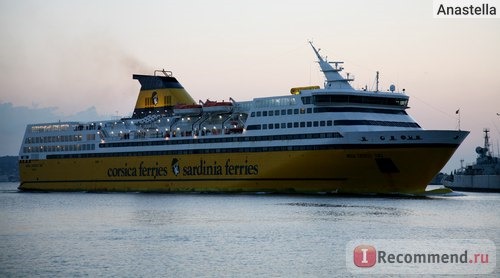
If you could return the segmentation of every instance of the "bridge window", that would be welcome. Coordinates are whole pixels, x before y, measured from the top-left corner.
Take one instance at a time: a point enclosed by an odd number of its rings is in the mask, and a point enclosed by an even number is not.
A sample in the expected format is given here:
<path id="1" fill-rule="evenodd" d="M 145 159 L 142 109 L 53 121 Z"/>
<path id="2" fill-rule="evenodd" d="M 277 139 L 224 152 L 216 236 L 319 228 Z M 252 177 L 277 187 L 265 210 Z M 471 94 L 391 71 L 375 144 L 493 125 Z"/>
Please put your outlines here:
<path id="1" fill-rule="evenodd" d="M 311 97 L 303 97 L 301 98 L 302 100 L 303 104 L 311 104 Z"/>
<path id="2" fill-rule="evenodd" d="M 399 97 L 373 96 L 347 95 L 314 95 L 312 101 L 313 103 L 319 105 L 326 105 L 342 103 L 368 104 L 381 105 L 406 107 L 408 103 L 408 99 Z"/>

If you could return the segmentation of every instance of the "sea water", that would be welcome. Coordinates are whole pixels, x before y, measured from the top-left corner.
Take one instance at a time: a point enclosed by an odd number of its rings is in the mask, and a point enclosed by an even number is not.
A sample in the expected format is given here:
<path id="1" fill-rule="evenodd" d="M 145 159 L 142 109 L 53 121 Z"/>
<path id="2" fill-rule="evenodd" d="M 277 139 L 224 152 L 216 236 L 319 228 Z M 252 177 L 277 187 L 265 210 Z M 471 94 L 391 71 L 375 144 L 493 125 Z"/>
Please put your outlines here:
<path id="1" fill-rule="evenodd" d="M 457 193 L 444 197 L 440 196 L 423 198 L 286 195 L 258 194 L 156 194 L 134 193 L 33 193 L 17 192 L 17 183 L 0 183 L 0 277 L 36 276 L 49 277 L 112 276 L 127 277 L 331 277 L 352 275 L 346 266 L 346 245 L 350 240 L 391 239 L 425 240 L 468 239 L 489 239 L 496 245 L 497 261 L 492 277 L 499 276 L 498 263 L 500 240 L 500 193 Z"/>

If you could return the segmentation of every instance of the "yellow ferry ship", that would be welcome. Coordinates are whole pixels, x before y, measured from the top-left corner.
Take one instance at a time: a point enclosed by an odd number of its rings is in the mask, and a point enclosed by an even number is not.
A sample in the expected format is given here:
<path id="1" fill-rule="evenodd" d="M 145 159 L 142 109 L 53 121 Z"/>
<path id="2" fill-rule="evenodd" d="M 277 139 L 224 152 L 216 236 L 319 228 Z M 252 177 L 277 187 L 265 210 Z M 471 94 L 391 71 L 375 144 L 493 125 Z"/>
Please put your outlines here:
<path id="1" fill-rule="evenodd" d="M 343 62 L 328 62 L 311 43 L 326 81 L 323 88 L 316 86 L 292 88 L 289 95 L 255 98 L 250 101 L 236 101 L 232 99 L 228 102 L 206 101 L 196 103 L 170 71 L 155 71 L 154 75 L 133 75 L 142 85 L 132 117 L 117 120 L 86 122 L 62 122 L 27 125 L 20 152 L 20 190 L 62 191 L 208 192 L 267 192 L 302 193 L 419 194 L 425 191 L 427 184 L 445 164 L 468 134 L 467 131 L 445 130 L 425 130 L 407 114 L 409 97 L 403 92 L 396 92 L 394 86 L 387 92 L 354 89 L 350 83 L 354 79 L 341 75 Z"/>

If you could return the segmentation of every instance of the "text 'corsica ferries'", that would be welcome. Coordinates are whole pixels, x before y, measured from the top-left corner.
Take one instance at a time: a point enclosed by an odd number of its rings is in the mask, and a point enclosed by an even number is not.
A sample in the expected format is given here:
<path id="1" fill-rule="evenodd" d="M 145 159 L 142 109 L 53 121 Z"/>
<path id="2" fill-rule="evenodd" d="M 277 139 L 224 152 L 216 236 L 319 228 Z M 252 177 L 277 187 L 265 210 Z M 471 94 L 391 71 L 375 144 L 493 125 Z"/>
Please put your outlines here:
<path id="1" fill-rule="evenodd" d="M 141 87 L 133 115 L 119 120 L 88 122 L 61 122 L 28 125 L 20 151 L 20 190 L 69 191 L 239 192 L 328 193 L 389 193 L 418 194 L 424 192 L 428 183 L 445 164 L 467 135 L 466 131 L 444 130 L 424 130 L 407 113 L 409 96 L 397 93 L 391 85 L 391 92 L 356 90 L 350 85 L 351 79 L 341 75 L 341 62 L 327 62 L 311 44 L 326 79 L 324 87 L 314 86 L 293 88 L 290 95 L 256 98 L 250 101 L 200 101 L 196 103 L 169 71 L 156 71 L 154 75 L 134 75 Z"/>

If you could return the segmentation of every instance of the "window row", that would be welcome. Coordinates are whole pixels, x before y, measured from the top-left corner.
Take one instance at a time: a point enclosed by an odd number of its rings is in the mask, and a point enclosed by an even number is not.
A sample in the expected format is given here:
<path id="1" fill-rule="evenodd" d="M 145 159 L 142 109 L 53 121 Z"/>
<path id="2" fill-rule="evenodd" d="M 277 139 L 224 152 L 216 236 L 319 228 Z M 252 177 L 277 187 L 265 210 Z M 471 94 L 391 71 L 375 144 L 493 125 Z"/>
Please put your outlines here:
<path id="1" fill-rule="evenodd" d="M 185 144 L 189 145 L 194 144 L 221 143 L 238 142 L 261 141 L 286 140 L 293 140 L 317 138 L 342 138 L 343 136 L 337 132 L 332 132 L 328 133 L 322 133 L 300 134 L 287 134 L 281 135 L 259 136 L 240 136 L 217 138 L 170 139 L 170 140 L 141 141 L 135 142 L 123 142 L 101 143 L 99 144 L 99 148 L 120 147 L 154 146 L 161 145 L 180 145 Z"/>
<path id="2" fill-rule="evenodd" d="M 247 126 L 247 130 L 261 130 L 287 128 L 296 128 L 333 126 L 331 125 L 340 126 L 367 125 L 380 126 L 400 127 L 421 128 L 418 124 L 414 122 L 401 122 L 387 121 L 365 120 L 329 120 L 325 121 L 318 121 L 296 122 L 263 124 L 259 124 L 251 125 Z"/>
<path id="3" fill-rule="evenodd" d="M 324 121 L 311 121 L 295 122 L 281 123 L 261 124 L 251 125 L 247 126 L 247 130 L 258 130 L 277 129 L 294 128 L 315 127 L 333 126 L 333 121 L 331 120 Z"/>
<path id="4" fill-rule="evenodd" d="M 64 124 L 54 124 L 40 125 L 32 126 L 31 128 L 31 132 L 35 133 L 40 132 L 46 132 L 63 131 L 68 130 L 70 127 L 70 125 L 66 123 Z"/>
<path id="5" fill-rule="evenodd" d="M 253 117 L 259 117 L 286 115 L 295 115 L 299 114 L 312 113 L 312 108 L 299 108 L 301 109 L 295 108 L 297 109 L 284 109 L 278 110 L 258 111 L 252 112 L 250 116 Z"/>
<path id="6" fill-rule="evenodd" d="M 345 95 L 335 94 L 330 94 L 326 95 L 315 95 L 311 97 L 302 97 L 302 102 L 305 104 L 313 104 L 326 105 L 330 104 L 343 103 L 379 105 L 397 106 L 406 107 L 408 103 L 408 99 L 405 97 L 398 97 L 376 96 Z"/>
<path id="7" fill-rule="evenodd" d="M 402 122 L 386 121 L 364 120 L 335 120 L 334 123 L 336 125 L 343 125 L 347 126 L 354 125 L 371 125 L 382 126 L 399 127 L 403 127 L 420 128 L 420 127 L 417 123 L 413 122 Z"/>
<path id="8" fill-rule="evenodd" d="M 231 148 L 196 149 L 179 150 L 157 151 L 133 152 L 123 152 L 101 153 L 66 154 L 61 154 L 47 155 L 47 159 L 76 158 L 112 157 L 142 156 L 174 155 L 195 154 L 233 153 L 258 152 L 288 151 L 324 150 L 341 148 L 343 145 L 330 144 L 326 145 L 307 145 L 285 146 L 261 147 Z"/>
<path id="9" fill-rule="evenodd" d="M 396 114 L 407 115 L 406 111 L 399 109 L 390 109 L 374 108 L 352 107 L 316 107 L 314 108 L 302 108 L 274 110 L 258 111 L 251 112 L 250 117 L 263 117 L 270 116 L 291 115 L 306 114 L 317 113 L 340 112 L 368 113 L 391 114 Z"/>
<path id="10" fill-rule="evenodd" d="M 260 107 L 281 106 L 291 106 L 296 104 L 296 100 L 294 96 L 290 96 L 288 97 L 279 97 L 262 99 L 258 99 L 254 100 L 254 103 L 256 107 Z"/>
<path id="11" fill-rule="evenodd" d="M 46 136 L 28 137 L 25 139 L 25 143 L 28 144 L 46 143 L 63 142 L 67 142 L 82 141 L 82 135 L 60 135 L 58 136 Z M 88 138 L 92 138 L 92 135 L 93 135 L 93 141 L 95 138 L 95 134 L 90 134 L 87 135 L 87 140 L 91 140 Z M 90 137 L 88 136 L 91 135 Z"/>
<path id="12" fill-rule="evenodd" d="M 48 146 L 24 147 L 23 150 L 24 153 L 31 153 L 52 152 L 59 152 L 76 151 L 80 151 L 95 150 L 95 145 L 93 144 L 79 144 L 77 145 L 68 145 L 52 146 L 54 145 Z"/>

